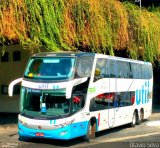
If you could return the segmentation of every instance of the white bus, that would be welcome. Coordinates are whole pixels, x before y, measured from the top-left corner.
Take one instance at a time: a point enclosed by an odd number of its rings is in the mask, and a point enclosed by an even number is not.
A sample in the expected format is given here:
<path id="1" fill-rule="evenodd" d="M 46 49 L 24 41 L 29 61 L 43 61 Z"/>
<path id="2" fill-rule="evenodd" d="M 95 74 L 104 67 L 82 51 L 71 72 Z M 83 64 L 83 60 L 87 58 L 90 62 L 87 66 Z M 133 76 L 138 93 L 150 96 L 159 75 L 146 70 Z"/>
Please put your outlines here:
<path id="1" fill-rule="evenodd" d="M 66 140 L 83 136 L 86 141 L 88 141 L 92 138 L 95 138 L 95 133 L 107 129 L 127 124 L 134 126 L 141 123 L 145 119 L 152 113 L 152 94 L 153 80 L 152 67 L 151 63 L 111 56 L 94 53 L 80 52 L 78 53 L 41 53 L 33 55 L 30 59 L 24 73 L 24 77 L 16 80 L 11 83 L 9 87 L 9 95 L 12 96 L 13 88 L 15 84 L 21 81 L 20 110 L 18 118 L 18 132 L 20 137 L 29 137 L 59 139 Z"/>

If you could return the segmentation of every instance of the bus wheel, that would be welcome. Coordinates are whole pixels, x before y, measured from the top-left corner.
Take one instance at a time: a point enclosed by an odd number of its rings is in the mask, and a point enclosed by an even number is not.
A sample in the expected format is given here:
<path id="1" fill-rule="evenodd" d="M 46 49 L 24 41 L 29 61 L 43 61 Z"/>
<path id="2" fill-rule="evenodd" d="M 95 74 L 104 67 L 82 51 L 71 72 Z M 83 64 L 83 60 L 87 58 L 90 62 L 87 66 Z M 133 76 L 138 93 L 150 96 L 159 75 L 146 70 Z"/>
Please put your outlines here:
<path id="1" fill-rule="evenodd" d="M 143 109 L 141 109 L 139 115 L 138 125 L 142 123 L 144 118 L 144 114 Z"/>
<path id="2" fill-rule="evenodd" d="M 30 140 L 31 139 L 26 137 L 20 136 L 19 136 L 18 140 L 21 141 L 22 141 L 26 142 Z"/>
<path id="3" fill-rule="evenodd" d="M 132 122 L 130 124 L 131 127 L 135 127 L 135 126 L 137 122 L 137 114 L 138 113 L 134 112 L 132 118 Z"/>
<path id="4" fill-rule="evenodd" d="M 90 142 L 91 139 L 95 139 L 96 123 L 94 122 L 93 124 L 91 121 L 88 123 L 88 127 L 87 132 L 85 136 L 83 138 L 86 142 Z"/>

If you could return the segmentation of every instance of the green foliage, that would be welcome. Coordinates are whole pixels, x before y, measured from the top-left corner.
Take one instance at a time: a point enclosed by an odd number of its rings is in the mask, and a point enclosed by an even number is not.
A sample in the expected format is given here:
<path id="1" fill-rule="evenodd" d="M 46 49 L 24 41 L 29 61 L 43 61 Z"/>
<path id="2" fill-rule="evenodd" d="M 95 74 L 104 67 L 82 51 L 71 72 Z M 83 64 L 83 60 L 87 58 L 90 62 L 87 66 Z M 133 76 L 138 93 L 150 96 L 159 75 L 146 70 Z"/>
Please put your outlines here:
<path id="1" fill-rule="evenodd" d="M 1 1 L 0 8 L 0 42 L 2 44 L 8 40 L 11 42 L 17 42 L 23 45 L 24 48 L 33 50 L 33 51 L 38 49 L 42 46 L 51 51 L 70 50 L 79 50 L 106 53 L 113 55 L 115 50 L 124 50 L 126 48 L 131 58 L 144 60 L 153 62 L 159 57 L 160 41 L 160 17 L 159 8 L 151 12 L 144 9 L 140 11 L 139 7 L 127 2 L 122 3 L 118 1 L 114 0 L 55 0 L 8 0 L 6 1 Z"/>
<path id="2" fill-rule="evenodd" d="M 157 57 L 159 54 L 160 40 L 159 42 L 160 36 L 160 19 L 153 13 L 149 12 L 145 10 L 140 11 L 138 7 L 128 3 L 127 3 L 123 6 L 125 6 L 127 11 L 128 11 L 128 18 L 130 26 L 129 27 L 129 38 L 128 47 L 127 47 L 130 52 L 131 57 L 137 59 L 141 57 L 144 60 L 153 62 L 153 61 L 157 59 Z"/>

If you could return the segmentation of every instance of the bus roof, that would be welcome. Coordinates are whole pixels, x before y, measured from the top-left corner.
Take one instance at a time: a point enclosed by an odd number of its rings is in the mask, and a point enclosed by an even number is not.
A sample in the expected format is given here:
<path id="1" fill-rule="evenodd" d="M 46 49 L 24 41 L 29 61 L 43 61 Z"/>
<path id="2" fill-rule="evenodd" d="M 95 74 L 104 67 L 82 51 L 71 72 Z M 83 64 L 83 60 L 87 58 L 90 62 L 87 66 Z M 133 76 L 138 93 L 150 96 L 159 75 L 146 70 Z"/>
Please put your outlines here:
<path id="1" fill-rule="evenodd" d="M 62 56 L 66 57 L 64 56 L 69 57 L 67 56 L 71 57 L 69 56 L 73 57 L 71 56 L 75 57 L 76 55 L 76 57 L 83 56 L 95 56 L 95 53 L 89 52 L 42 52 L 40 53 L 35 54 L 31 57 L 53 57 L 58 56 Z"/>
<path id="2" fill-rule="evenodd" d="M 110 59 L 123 61 L 135 63 L 144 64 L 153 65 L 151 63 L 146 61 L 136 60 L 128 58 L 121 57 L 106 55 L 97 53 L 96 56 L 96 58 L 106 58 Z"/>
<path id="3" fill-rule="evenodd" d="M 95 56 L 97 58 L 107 58 L 111 59 L 124 61 L 138 63 L 144 64 L 145 63 L 150 65 L 152 63 L 148 62 L 137 60 L 126 58 L 113 56 L 101 54 L 92 52 L 72 52 L 68 51 L 64 52 L 64 51 L 62 52 L 44 52 L 38 53 L 33 55 L 32 57 L 53 57 L 58 56 L 62 57 L 60 56 L 65 57 L 74 57 L 89 56 L 93 56 L 93 57 Z"/>

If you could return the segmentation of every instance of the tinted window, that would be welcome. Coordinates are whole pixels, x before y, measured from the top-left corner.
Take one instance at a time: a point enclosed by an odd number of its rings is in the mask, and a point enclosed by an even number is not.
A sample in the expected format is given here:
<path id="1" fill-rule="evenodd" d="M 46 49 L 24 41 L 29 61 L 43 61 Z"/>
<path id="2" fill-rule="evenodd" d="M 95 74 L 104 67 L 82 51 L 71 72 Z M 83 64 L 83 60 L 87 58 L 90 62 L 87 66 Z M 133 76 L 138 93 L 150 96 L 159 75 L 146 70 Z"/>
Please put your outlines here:
<path id="1" fill-rule="evenodd" d="M 128 92 L 130 91 L 126 92 L 120 92 L 118 96 L 118 102 L 119 106 L 123 107 L 124 106 L 128 106 L 132 104 L 132 98 L 131 93 L 133 92 Z"/>
<path id="2" fill-rule="evenodd" d="M 131 78 L 132 76 L 131 70 L 130 67 L 129 62 L 119 61 L 117 61 L 118 71 L 118 76 L 117 74 L 118 78 Z"/>
<path id="3" fill-rule="evenodd" d="M 85 99 L 84 101 L 84 95 L 80 94 L 74 94 L 74 96 L 72 98 L 72 113 L 78 112 L 78 111 L 84 107 L 85 101 L 84 103 Z"/>
<path id="4" fill-rule="evenodd" d="M 136 79 L 141 79 L 142 77 L 142 65 L 140 64 L 135 63 L 131 63 L 131 67 L 133 75 L 133 78 Z"/>
<path id="5" fill-rule="evenodd" d="M 90 103 L 90 111 L 95 111 L 107 109 L 108 105 L 103 102 L 98 101 L 94 98 L 93 98 Z"/>
<path id="6" fill-rule="evenodd" d="M 108 59 L 99 58 L 98 60 L 97 58 L 95 73 L 94 81 L 96 81 L 102 78 L 109 78 L 109 72 Z"/>
<path id="7" fill-rule="evenodd" d="M 105 94 L 101 94 L 97 96 L 92 99 L 91 98 L 90 107 L 90 111 L 95 111 L 102 110 L 110 108 L 113 108 L 115 104 L 114 105 L 114 101 L 116 97 L 115 93 L 103 93 Z"/>
<path id="8" fill-rule="evenodd" d="M 77 59 L 75 74 L 76 79 L 78 76 L 78 78 L 85 77 L 90 77 L 92 70 L 93 62 L 94 58 L 92 57 L 86 56 L 82 56 Z"/>
<path id="9" fill-rule="evenodd" d="M 111 59 L 107 59 L 99 58 L 98 60 L 97 58 L 95 73 L 94 81 L 96 81 L 103 78 L 125 78 L 142 79 L 150 79 L 152 76 L 152 66 L 147 64 L 142 64 L 134 63 L 123 61 L 115 60 Z"/>
<path id="10" fill-rule="evenodd" d="M 145 79 L 150 79 L 152 76 L 152 66 L 147 64 L 144 64 L 142 67 L 142 78 Z"/>
<path id="11" fill-rule="evenodd" d="M 110 78 L 116 78 L 117 76 L 117 65 L 115 60 L 109 59 L 109 68 Z"/>
<path id="12" fill-rule="evenodd" d="M 94 81 L 95 81 L 102 78 L 132 78 L 132 74 L 130 64 L 129 62 L 122 61 L 118 61 L 111 59 L 105 59 L 99 58 L 101 59 L 97 59 L 95 74 L 95 78 Z"/>

